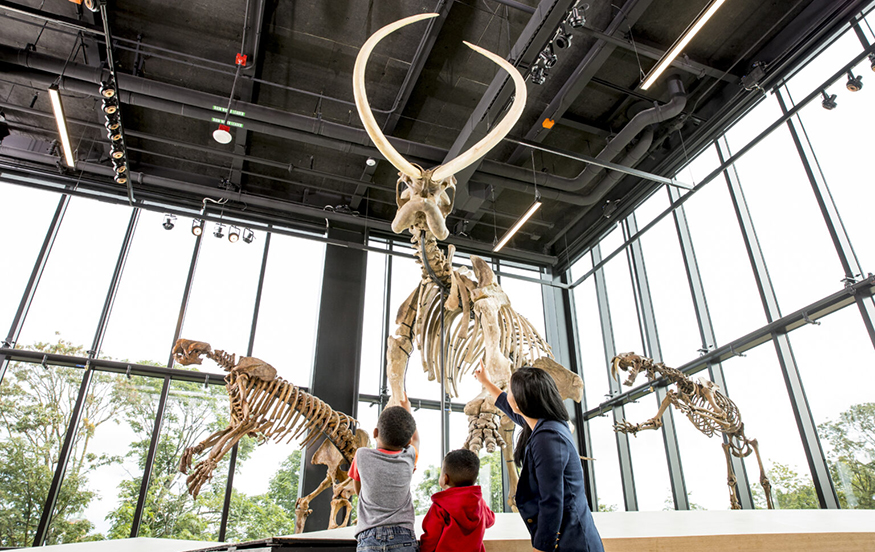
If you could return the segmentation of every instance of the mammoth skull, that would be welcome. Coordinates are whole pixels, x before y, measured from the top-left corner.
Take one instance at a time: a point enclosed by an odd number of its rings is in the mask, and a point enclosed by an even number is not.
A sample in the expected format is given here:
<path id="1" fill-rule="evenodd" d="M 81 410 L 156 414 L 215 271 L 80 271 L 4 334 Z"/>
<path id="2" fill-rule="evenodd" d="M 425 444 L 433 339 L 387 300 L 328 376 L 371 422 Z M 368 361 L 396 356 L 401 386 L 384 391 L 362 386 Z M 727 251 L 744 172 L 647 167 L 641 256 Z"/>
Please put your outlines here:
<path id="1" fill-rule="evenodd" d="M 353 74 L 353 88 L 356 106 L 365 129 L 383 156 L 398 169 L 400 177 L 396 186 L 396 199 L 399 209 L 392 223 L 393 232 L 428 230 L 439 239 L 445 239 L 449 234 L 446 224 L 446 218 L 452 210 L 455 194 L 456 181 L 453 175 L 475 162 L 482 157 L 508 134 L 521 115 L 526 101 L 526 89 L 524 80 L 515 67 L 501 57 L 468 42 L 464 44 L 497 64 L 509 73 L 515 84 L 514 100 L 506 115 L 486 136 L 465 152 L 443 165 L 427 170 L 407 161 L 391 144 L 381 130 L 374 117 L 367 100 L 364 77 L 368 58 L 379 41 L 393 32 L 412 23 L 439 16 L 435 12 L 408 17 L 386 26 L 374 33 L 363 45 L 357 57 Z"/>

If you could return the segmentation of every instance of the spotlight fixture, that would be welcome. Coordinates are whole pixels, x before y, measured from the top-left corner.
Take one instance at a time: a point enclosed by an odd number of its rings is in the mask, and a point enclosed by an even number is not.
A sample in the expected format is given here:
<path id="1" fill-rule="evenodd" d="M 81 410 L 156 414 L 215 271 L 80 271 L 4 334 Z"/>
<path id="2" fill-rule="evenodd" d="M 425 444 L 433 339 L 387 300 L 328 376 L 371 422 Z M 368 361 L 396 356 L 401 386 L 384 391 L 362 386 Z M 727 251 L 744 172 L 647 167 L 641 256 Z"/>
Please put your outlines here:
<path id="1" fill-rule="evenodd" d="M 114 142 L 120 141 L 123 138 L 120 126 L 119 127 L 113 130 L 108 130 L 107 137 Z"/>
<path id="2" fill-rule="evenodd" d="M 114 97 L 109 98 L 105 98 L 102 102 L 102 109 L 106 115 L 113 115 L 117 113 L 118 109 L 118 103 L 117 98 L 113 96 Z"/>
<path id="3" fill-rule="evenodd" d="M 164 213 L 164 219 L 162 225 L 166 230 L 171 230 L 174 228 L 176 217 L 174 214 Z"/>
<path id="4" fill-rule="evenodd" d="M 84 0 L 84 4 L 86 8 L 93 12 L 99 12 L 101 7 L 105 4 L 105 0 Z"/>
<path id="5" fill-rule="evenodd" d="M 230 131 L 230 126 L 223 124 L 219 124 L 218 129 L 213 132 L 213 137 L 218 143 L 223 144 L 227 144 L 231 142 L 232 138 Z"/>
<path id="6" fill-rule="evenodd" d="M 197 236 L 201 236 L 203 232 L 204 228 L 204 220 L 200 219 L 193 219 L 191 231 L 193 235 Z"/>
<path id="7" fill-rule="evenodd" d="M 248 244 L 252 242 L 255 238 L 254 232 L 249 228 L 244 228 L 242 238 L 243 241 Z"/>
<path id="8" fill-rule="evenodd" d="M 118 130 L 121 126 L 120 120 L 116 117 L 112 119 L 108 118 L 105 124 L 106 129 L 109 131 L 114 131 Z"/>
<path id="9" fill-rule="evenodd" d="M 103 82 L 99 90 L 100 94 L 105 98 L 113 98 L 116 94 L 116 89 L 114 85 L 110 82 Z"/>
<path id="10" fill-rule="evenodd" d="M 114 167 L 115 172 L 119 174 L 123 173 L 127 171 L 127 164 L 125 159 L 112 159 L 113 169 Z"/>
<path id="11" fill-rule="evenodd" d="M 875 53 L 871 53 L 867 56 L 870 62 L 872 71 L 875 72 Z"/>
<path id="12" fill-rule="evenodd" d="M 641 88 L 643 90 L 647 90 L 665 70 L 669 67 L 672 62 L 683 50 L 686 46 L 714 14 L 717 10 L 726 0 L 712 0 L 700 13 L 696 19 L 675 42 L 645 78 Z"/>
<path id="13" fill-rule="evenodd" d="M 119 142 L 114 142 L 111 147 L 111 152 L 110 154 L 113 159 L 117 160 L 122 159 L 125 155 L 124 146 Z"/>
<path id="14" fill-rule="evenodd" d="M 225 226 L 221 223 L 216 223 L 216 225 L 213 234 L 215 237 L 220 239 L 224 237 L 223 231 L 224 227 Z"/>
<path id="15" fill-rule="evenodd" d="M 862 89 L 863 86 L 862 81 L 862 75 L 854 76 L 853 72 L 849 70 L 847 74 L 848 80 L 846 84 L 846 87 L 849 91 L 856 92 Z"/>
<path id="16" fill-rule="evenodd" d="M 530 74 L 532 83 L 536 85 L 543 85 L 546 79 L 546 70 L 542 65 L 537 65 L 533 67 Z"/>
<path id="17" fill-rule="evenodd" d="M 546 68 L 551 68 L 557 63 L 558 59 L 554 52 L 552 43 L 548 43 L 544 50 L 539 53 L 539 58 L 543 63 Z"/>
<path id="18" fill-rule="evenodd" d="M 823 97 L 822 106 L 824 109 L 831 110 L 837 107 L 836 98 L 836 94 L 828 95 L 825 90 L 820 90 Z"/>
<path id="19" fill-rule="evenodd" d="M 119 184 L 127 184 L 128 180 L 127 176 L 123 174 L 117 174 L 114 178 L 115 182 Z"/>
<path id="20" fill-rule="evenodd" d="M 75 163 L 66 124 L 64 112 L 60 96 L 59 88 L 57 84 L 53 84 L 49 89 L 50 98 L 58 129 L 64 155 L 65 162 L 68 167 L 74 167 Z"/>
<path id="21" fill-rule="evenodd" d="M 573 7 L 568 17 L 567 21 L 571 26 L 573 28 L 580 28 L 584 26 L 586 22 L 585 13 L 584 13 L 589 7 L 588 3 L 582 5 Z"/>
<path id="22" fill-rule="evenodd" d="M 556 48 L 560 49 L 564 49 L 569 48 L 572 37 L 570 34 L 566 33 L 564 29 L 560 26 L 555 35 L 552 41 L 552 43 Z"/>
<path id="23" fill-rule="evenodd" d="M 541 199 L 539 194 L 537 194 L 533 203 L 522 217 L 511 227 L 494 248 L 493 251 L 497 252 L 501 250 L 523 225 L 541 206 Z"/>
<path id="24" fill-rule="evenodd" d="M 377 162 L 374 158 L 370 157 L 366 159 L 366 165 L 370 167 L 374 167 L 377 163 Z"/>
<path id="25" fill-rule="evenodd" d="M 229 231 L 228 238 L 231 243 L 235 243 L 239 240 L 240 236 L 240 229 L 236 226 L 229 226 Z"/>

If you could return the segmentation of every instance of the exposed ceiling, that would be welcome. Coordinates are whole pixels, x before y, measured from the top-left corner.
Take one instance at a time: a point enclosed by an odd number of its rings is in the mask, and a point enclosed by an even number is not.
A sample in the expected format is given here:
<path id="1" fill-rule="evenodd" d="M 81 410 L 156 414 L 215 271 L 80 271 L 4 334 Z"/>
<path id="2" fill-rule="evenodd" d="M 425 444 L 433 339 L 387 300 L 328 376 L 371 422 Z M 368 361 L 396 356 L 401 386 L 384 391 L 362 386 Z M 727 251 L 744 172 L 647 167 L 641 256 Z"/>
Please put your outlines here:
<path id="1" fill-rule="evenodd" d="M 385 231 L 394 215 L 396 169 L 382 158 L 364 133 L 352 99 L 352 68 L 360 46 L 373 32 L 398 18 L 435 11 L 441 17 L 404 28 L 382 41 L 370 60 L 366 76 L 368 96 L 378 122 L 408 160 L 431 168 L 473 144 L 502 113 L 513 91 L 502 71 L 463 45 L 466 40 L 509 58 L 525 76 L 576 0 L 285 0 L 110 1 L 106 8 L 118 78 L 134 197 L 158 197 L 182 207 L 200 205 L 202 197 L 230 197 L 229 206 L 269 220 L 322 221 L 331 205 L 331 221 Z M 605 172 L 579 161 L 518 145 L 515 141 L 537 142 L 547 149 L 594 157 L 612 141 L 617 154 L 606 161 L 636 162 L 638 169 L 668 176 L 756 100 L 760 92 L 745 90 L 740 81 L 758 60 L 767 64 L 761 83 L 768 88 L 830 32 L 862 8 L 859 0 L 727 0 L 672 69 L 648 91 L 640 90 L 641 79 L 705 6 L 708 0 L 580 0 L 588 4 L 585 28 L 566 28 L 573 37 L 542 85 L 527 82 L 528 98 L 524 114 L 505 141 L 461 175 L 455 209 L 448 222 L 454 242 L 486 251 L 531 204 L 536 180 L 545 205 L 511 243 L 508 255 L 539 260 L 566 258 L 607 226 L 603 209 L 609 200 L 628 209 L 655 185 L 648 180 L 616 173 L 606 181 Z M 102 18 L 67 0 L 34 0 L 0 3 L 0 103 L 16 139 L 4 141 L 0 155 L 32 170 L 44 166 L 57 173 L 57 154 L 44 143 L 57 137 L 46 88 L 63 72 L 62 93 L 81 170 L 125 194 L 125 187 L 114 184 L 97 84 L 108 76 Z M 672 102 L 669 82 L 681 80 L 685 98 L 679 114 L 631 132 L 619 132 L 641 111 Z M 233 142 L 222 146 L 211 137 L 234 88 Z M 235 84 L 235 54 L 249 56 Z M 541 126 L 545 117 L 556 121 L 551 130 Z M 365 164 L 369 156 L 380 160 L 374 169 Z"/>

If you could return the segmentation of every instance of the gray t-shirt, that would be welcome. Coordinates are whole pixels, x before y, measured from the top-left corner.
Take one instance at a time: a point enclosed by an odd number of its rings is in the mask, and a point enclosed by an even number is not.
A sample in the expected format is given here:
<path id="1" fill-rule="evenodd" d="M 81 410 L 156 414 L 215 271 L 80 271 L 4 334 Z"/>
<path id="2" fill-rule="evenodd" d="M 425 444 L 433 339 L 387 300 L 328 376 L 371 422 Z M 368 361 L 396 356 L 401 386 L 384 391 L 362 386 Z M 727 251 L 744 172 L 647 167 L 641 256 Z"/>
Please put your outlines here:
<path id="1" fill-rule="evenodd" d="M 356 451 L 355 466 L 361 488 L 358 500 L 358 515 L 356 535 L 370 528 L 382 526 L 399 526 L 414 530 L 415 515 L 411 491 L 410 487 L 416 459 L 416 449 L 412 446 L 409 446 L 395 454 L 374 449 L 360 448 Z"/>

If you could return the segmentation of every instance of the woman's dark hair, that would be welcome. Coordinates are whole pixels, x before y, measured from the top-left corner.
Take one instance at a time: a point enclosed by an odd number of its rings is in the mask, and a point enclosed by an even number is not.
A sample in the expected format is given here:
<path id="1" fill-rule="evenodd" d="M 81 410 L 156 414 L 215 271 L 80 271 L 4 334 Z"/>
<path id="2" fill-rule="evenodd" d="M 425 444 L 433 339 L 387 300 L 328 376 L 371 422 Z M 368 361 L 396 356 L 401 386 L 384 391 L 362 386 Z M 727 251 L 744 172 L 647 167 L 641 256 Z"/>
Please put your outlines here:
<path id="1" fill-rule="evenodd" d="M 569 421 L 569 416 L 554 380 L 546 371 L 531 367 L 522 367 L 512 374 L 510 383 L 511 391 L 520 412 L 530 418 L 563 421 Z M 514 450 L 514 462 L 518 467 L 522 467 L 526 446 L 533 431 L 528 425 L 524 425 Z"/>

